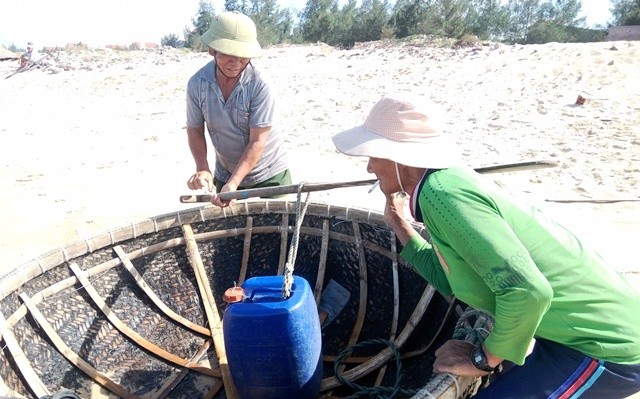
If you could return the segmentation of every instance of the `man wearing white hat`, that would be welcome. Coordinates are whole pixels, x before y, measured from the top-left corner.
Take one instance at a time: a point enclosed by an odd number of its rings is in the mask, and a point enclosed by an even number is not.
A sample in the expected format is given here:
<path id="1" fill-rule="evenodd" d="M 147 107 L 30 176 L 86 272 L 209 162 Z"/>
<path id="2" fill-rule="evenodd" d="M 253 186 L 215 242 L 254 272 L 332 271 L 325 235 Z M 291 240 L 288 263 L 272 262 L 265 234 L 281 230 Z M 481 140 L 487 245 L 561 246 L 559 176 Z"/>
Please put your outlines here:
<path id="1" fill-rule="evenodd" d="M 477 393 L 473 399 L 581 398 L 600 399 L 625 398 L 640 390 L 640 294 L 636 288 L 602 259 L 594 250 L 582 244 L 579 238 L 536 208 L 512 198 L 491 180 L 460 164 L 453 146 L 434 119 L 441 115 L 425 100 L 386 96 L 373 106 L 364 124 L 335 135 L 333 141 L 338 150 L 348 155 L 369 157 L 367 171 L 376 174 L 386 198 L 385 217 L 403 246 L 401 255 L 443 295 L 454 295 L 469 306 L 489 312 L 495 317 L 494 327 L 483 343 L 475 347 L 466 341 L 449 340 L 435 352 L 434 372 L 478 377 L 494 373 L 504 363 L 504 371 L 494 374 L 490 385 Z M 430 236 L 429 242 L 416 232 L 403 215 L 406 199 L 414 219 L 423 223 Z M 529 355 L 528 348 L 534 339 L 534 347 Z"/>
<path id="2" fill-rule="evenodd" d="M 241 189 L 292 184 L 283 138 L 279 131 L 274 127 L 275 109 L 274 95 L 255 67 L 250 62 L 252 58 L 260 56 L 262 51 L 253 21 L 245 15 L 235 11 L 222 13 L 214 17 L 211 26 L 201 39 L 209 48 L 209 53 L 214 59 L 192 76 L 187 84 L 187 130 L 189 146 L 196 165 L 196 171 L 188 180 L 188 187 L 192 189 L 205 189 L 219 193 Z M 205 124 L 215 151 L 215 168 L 212 173 L 207 158 L 207 142 L 205 134 Z M 214 194 L 211 203 L 225 208 L 236 200 L 223 201 Z"/>

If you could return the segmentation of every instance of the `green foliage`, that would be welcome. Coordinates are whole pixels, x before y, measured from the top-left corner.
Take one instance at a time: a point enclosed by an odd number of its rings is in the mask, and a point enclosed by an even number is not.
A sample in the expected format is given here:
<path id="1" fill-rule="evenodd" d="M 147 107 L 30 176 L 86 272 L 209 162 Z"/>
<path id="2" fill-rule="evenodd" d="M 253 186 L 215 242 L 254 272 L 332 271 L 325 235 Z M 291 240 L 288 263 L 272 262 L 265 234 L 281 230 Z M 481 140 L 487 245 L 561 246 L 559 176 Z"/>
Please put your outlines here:
<path id="1" fill-rule="evenodd" d="M 176 48 L 184 47 L 184 42 L 180 40 L 177 34 L 169 34 L 164 36 L 161 40 L 161 45 Z"/>
<path id="2" fill-rule="evenodd" d="M 502 5 L 500 0 L 471 0 L 469 15 L 467 19 L 468 28 L 468 32 L 472 32 L 477 35 L 480 39 L 489 40 L 500 40 L 504 38 L 509 28 L 510 16 L 509 10 L 506 5 Z"/>
<path id="3" fill-rule="evenodd" d="M 426 18 L 426 9 L 421 0 L 398 0 L 395 5 L 393 12 L 390 18 L 390 24 L 393 28 L 397 38 L 402 38 L 421 33 L 425 33 L 421 28 Z"/>
<path id="4" fill-rule="evenodd" d="M 225 0 L 225 10 L 237 10 L 251 17 L 256 24 L 259 42 L 263 47 L 283 43 L 299 43 L 320 42 L 349 49 L 356 43 L 391 38 L 399 39 L 420 35 L 451 38 L 453 43 L 466 35 L 476 36 L 481 40 L 492 40 L 513 43 L 533 43 L 587 41 L 603 40 L 606 33 L 602 30 L 585 29 L 585 18 L 577 18 L 581 11 L 581 0 L 509 0 L 505 3 L 501 0 L 396 0 L 392 8 L 387 0 L 338 0 L 307 0 L 302 11 L 296 16 L 293 9 L 281 9 L 278 5 L 278 0 Z M 214 10 L 209 0 L 200 0 L 198 14 L 192 20 L 193 28 L 185 30 L 185 46 L 198 51 L 207 51 L 206 47 L 199 39 L 210 26 Z M 614 8 L 613 13 L 619 20 L 636 21 L 640 16 L 640 0 L 613 0 Z M 181 44 L 176 35 L 167 35 L 162 40 L 162 44 L 177 47 Z"/>
<path id="5" fill-rule="evenodd" d="M 440 22 L 443 29 L 441 34 L 447 37 L 458 38 L 467 32 L 467 18 L 469 18 L 471 7 L 470 0 L 442 0 L 440 8 L 441 13 Z"/>
<path id="6" fill-rule="evenodd" d="M 605 30 L 588 29 L 563 25 L 553 21 L 545 21 L 537 23 L 530 28 L 528 38 L 527 44 L 539 44 L 551 42 L 563 42 L 568 43 L 601 41 L 605 40 L 606 34 Z"/>
<path id="7" fill-rule="evenodd" d="M 552 11 L 546 20 L 553 20 L 555 23 L 566 26 L 585 27 L 585 17 L 577 18 L 581 10 L 581 0 L 555 0 L 552 6 Z"/>
<path id="8" fill-rule="evenodd" d="M 640 25 L 640 0 L 612 0 L 612 6 L 611 10 L 613 18 L 613 25 Z"/>
<path id="9" fill-rule="evenodd" d="M 389 22 L 389 6 L 387 0 L 362 0 L 362 4 L 356 12 L 356 17 L 354 25 L 353 38 L 354 42 L 363 42 L 377 40 L 381 39 L 382 31 Z"/>
<path id="10" fill-rule="evenodd" d="M 224 11 L 238 11 L 248 16 L 252 7 L 251 1 L 254 3 L 259 0 L 225 0 Z"/>
<path id="11" fill-rule="evenodd" d="M 333 45 L 338 45 L 345 48 L 349 48 L 353 46 L 357 40 L 356 36 L 358 12 L 356 0 L 349 0 L 342 8 L 338 14 L 331 36 L 336 39 L 328 39 L 326 41 Z"/>
<path id="12" fill-rule="evenodd" d="M 338 44 L 339 38 L 334 35 L 334 31 L 340 31 L 339 27 L 336 29 L 338 22 L 338 4 L 337 0 L 308 0 L 304 9 L 300 15 L 300 23 L 302 39 L 306 42 L 323 42 L 329 44 Z"/>
<path id="13" fill-rule="evenodd" d="M 640 25 L 640 9 L 635 9 L 631 11 L 623 18 L 622 25 Z"/>
<path id="14" fill-rule="evenodd" d="M 540 8 L 540 4 L 539 0 L 509 0 L 507 4 L 510 16 L 509 26 L 505 34 L 505 38 L 508 42 L 517 43 L 522 43 L 526 42 L 529 28 L 535 24 L 537 15 Z"/>
<path id="15" fill-rule="evenodd" d="M 254 0 L 249 4 L 250 8 L 247 13 L 252 19 L 256 25 L 259 41 L 262 46 L 266 46 L 276 44 L 289 42 L 294 26 L 293 17 L 290 10 L 286 9 L 280 9 L 276 0 Z"/>
<path id="16" fill-rule="evenodd" d="M 575 38 L 575 42 L 583 43 L 588 42 L 601 42 L 606 40 L 607 34 L 607 30 L 603 29 L 578 28 L 574 27 L 566 27 L 570 32 L 571 37 Z"/>
<path id="17" fill-rule="evenodd" d="M 541 44 L 551 42 L 567 42 L 568 33 L 563 26 L 551 21 L 542 21 L 530 26 L 525 44 Z"/>
<path id="18" fill-rule="evenodd" d="M 184 32 L 185 42 L 185 46 L 196 51 L 207 51 L 208 49 L 206 45 L 204 45 L 200 39 L 203 34 L 207 31 L 215 14 L 215 10 L 212 4 L 206 0 L 200 0 L 198 13 L 192 21 L 193 28 L 185 28 Z"/>

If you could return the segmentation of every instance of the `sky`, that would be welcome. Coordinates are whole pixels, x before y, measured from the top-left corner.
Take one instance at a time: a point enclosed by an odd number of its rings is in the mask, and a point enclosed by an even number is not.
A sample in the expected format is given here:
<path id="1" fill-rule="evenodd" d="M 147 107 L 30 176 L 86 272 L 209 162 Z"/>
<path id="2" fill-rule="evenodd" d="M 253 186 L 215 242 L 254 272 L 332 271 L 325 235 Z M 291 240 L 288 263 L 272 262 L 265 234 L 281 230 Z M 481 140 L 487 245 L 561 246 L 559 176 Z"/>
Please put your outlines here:
<path id="1" fill-rule="evenodd" d="M 192 27 L 191 20 L 197 14 L 199 7 L 199 0 L 0 0 L 0 45 L 7 47 L 13 44 L 19 48 L 26 48 L 27 42 L 32 41 L 36 50 L 46 46 L 63 46 L 69 43 L 81 42 L 94 47 L 99 47 L 109 44 L 129 45 L 137 41 L 159 43 L 161 38 L 170 34 L 177 34 L 181 39 L 185 27 Z M 582 8 L 588 26 L 606 25 L 610 18 L 610 0 L 582 0 Z M 305 0 L 280 0 L 280 6 L 284 8 L 292 6 L 300 11 L 304 6 Z M 216 12 L 222 11 L 223 0 L 213 0 L 213 4 Z"/>

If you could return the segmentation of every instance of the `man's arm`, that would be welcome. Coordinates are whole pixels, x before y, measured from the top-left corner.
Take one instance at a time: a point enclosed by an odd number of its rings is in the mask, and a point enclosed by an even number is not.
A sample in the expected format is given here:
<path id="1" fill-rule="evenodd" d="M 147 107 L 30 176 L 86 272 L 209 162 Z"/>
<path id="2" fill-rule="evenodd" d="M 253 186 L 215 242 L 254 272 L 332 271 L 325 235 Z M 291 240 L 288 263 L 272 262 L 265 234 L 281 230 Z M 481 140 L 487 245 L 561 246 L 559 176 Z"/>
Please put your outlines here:
<path id="1" fill-rule="evenodd" d="M 250 128 L 250 139 L 235 169 L 227 182 L 219 192 L 227 192 L 237 190 L 245 176 L 255 167 L 261 156 L 264 150 L 271 127 L 263 127 L 261 128 Z M 212 196 L 212 203 L 220 207 L 226 207 L 235 203 L 235 200 L 227 201 L 220 200 L 217 196 Z"/>
<path id="2" fill-rule="evenodd" d="M 188 183 L 188 187 L 191 189 L 196 189 L 205 188 L 212 193 L 214 189 L 213 177 L 210 170 L 207 157 L 207 146 L 204 125 L 197 127 L 187 127 L 188 144 L 196 166 L 196 173 L 189 178 Z"/>

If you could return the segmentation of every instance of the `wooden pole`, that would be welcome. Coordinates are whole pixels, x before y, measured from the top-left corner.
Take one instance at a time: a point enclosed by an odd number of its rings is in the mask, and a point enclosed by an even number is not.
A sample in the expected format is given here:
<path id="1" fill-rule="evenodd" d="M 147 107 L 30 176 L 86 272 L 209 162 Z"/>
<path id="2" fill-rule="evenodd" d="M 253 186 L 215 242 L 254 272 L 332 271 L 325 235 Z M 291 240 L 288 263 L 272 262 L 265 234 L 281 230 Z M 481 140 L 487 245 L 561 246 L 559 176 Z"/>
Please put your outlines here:
<path id="1" fill-rule="evenodd" d="M 226 395 L 227 399 L 237 399 L 238 395 L 231 375 L 227 359 L 222 328 L 222 323 L 206 272 L 197 245 L 191 225 L 187 224 L 182 225 L 183 234 L 185 238 L 188 257 L 193 267 L 198 285 L 202 298 L 211 333 L 221 372 Z"/>
<path id="2" fill-rule="evenodd" d="M 300 189 L 300 184 L 294 184 L 280 186 L 256 188 L 220 193 L 217 196 L 224 201 L 236 199 L 240 200 L 251 198 L 276 196 L 297 193 Z M 483 174 L 511 172 L 549 168 L 557 166 L 556 162 L 544 161 L 530 161 L 498 165 L 476 168 L 477 172 Z M 308 183 L 303 185 L 301 192 L 310 192 L 374 184 L 378 180 L 374 179 L 362 180 L 344 182 L 326 183 Z M 185 203 L 211 202 L 211 194 L 201 194 L 199 195 L 184 195 L 180 196 L 180 202 Z"/>

